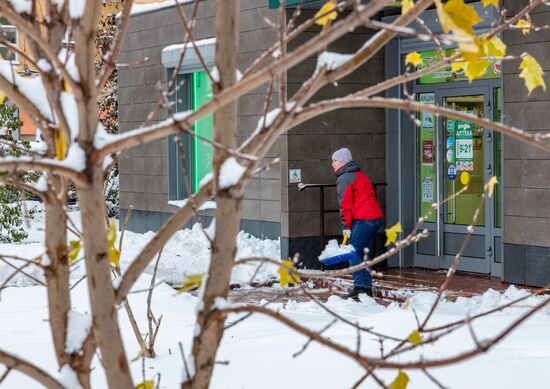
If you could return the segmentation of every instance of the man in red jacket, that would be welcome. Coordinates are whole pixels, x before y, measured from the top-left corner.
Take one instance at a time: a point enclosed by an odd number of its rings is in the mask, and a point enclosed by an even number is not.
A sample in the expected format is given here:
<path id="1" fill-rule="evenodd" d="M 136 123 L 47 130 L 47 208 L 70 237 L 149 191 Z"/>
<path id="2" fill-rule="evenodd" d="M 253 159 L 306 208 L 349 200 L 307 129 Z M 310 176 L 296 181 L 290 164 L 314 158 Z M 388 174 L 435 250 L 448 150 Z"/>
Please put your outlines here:
<path id="1" fill-rule="evenodd" d="M 372 247 L 375 235 L 382 225 L 383 214 L 377 201 L 375 192 L 372 184 L 368 177 L 360 171 L 360 167 L 354 162 L 350 150 L 346 148 L 342 148 L 332 153 L 332 165 L 337 177 L 337 188 L 340 213 L 344 233 L 349 235 L 349 244 L 353 246 L 357 254 L 356 258 L 349 260 L 349 267 L 360 264 L 367 256 L 372 258 Z M 372 297 L 372 275 L 365 268 L 352 273 L 354 281 L 354 288 L 345 298 L 356 297 L 363 292 Z"/>

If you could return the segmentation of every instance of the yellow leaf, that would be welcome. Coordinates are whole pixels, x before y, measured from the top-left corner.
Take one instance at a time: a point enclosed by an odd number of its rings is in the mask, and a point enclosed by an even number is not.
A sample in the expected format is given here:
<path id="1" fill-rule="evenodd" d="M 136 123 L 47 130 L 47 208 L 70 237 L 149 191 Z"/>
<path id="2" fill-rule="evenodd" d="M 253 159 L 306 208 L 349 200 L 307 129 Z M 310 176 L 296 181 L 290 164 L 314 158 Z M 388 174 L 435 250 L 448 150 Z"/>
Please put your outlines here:
<path id="1" fill-rule="evenodd" d="M 295 284 L 295 282 L 299 281 L 300 277 L 294 273 L 292 277 L 285 267 L 280 267 L 277 271 L 280 276 L 280 287 L 284 287 L 290 284 Z M 282 263 L 285 266 L 294 270 L 296 270 L 296 269 L 292 260 L 288 259 L 289 260 L 283 260 Z"/>
<path id="2" fill-rule="evenodd" d="M 403 371 L 399 371 L 397 376 L 391 384 L 390 383 L 389 389 L 406 389 L 407 385 L 408 385 L 409 379 L 408 375 L 404 372 Z"/>
<path id="3" fill-rule="evenodd" d="M 402 15 L 405 15 L 413 6 L 414 8 L 414 1 L 412 0 L 402 0 Z"/>
<path id="4" fill-rule="evenodd" d="M 5 101 L 7 96 L 1 91 L 0 92 L 0 104 L 3 104 Z"/>
<path id="5" fill-rule="evenodd" d="M 77 240 L 70 240 L 69 242 L 68 253 L 69 263 L 73 263 L 77 258 L 80 251 L 82 247 L 82 245 L 81 241 Z"/>
<path id="6" fill-rule="evenodd" d="M 498 8 L 499 4 L 499 0 L 482 0 L 483 6 L 486 7 L 490 5 L 492 5 L 497 8 Z"/>
<path id="7" fill-rule="evenodd" d="M 546 90 L 546 85 L 543 77 L 544 75 L 542 68 L 535 58 L 528 54 L 525 54 L 520 65 L 521 72 L 519 77 L 524 79 L 530 95 L 533 90 L 539 86 L 544 90 Z"/>
<path id="8" fill-rule="evenodd" d="M 109 247 L 109 257 L 110 263 L 114 266 L 119 267 L 120 263 L 120 252 L 117 248 L 111 247 Z"/>
<path id="9" fill-rule="evenodd" d="M 109 221 L 108 232 L 107 237 L 109 245 L 110 246 L 114 246 L 114 244 L 116 240 L 116 220 L 113 218 L 112 217 Z"/>
<path id="10" fill-rule="evenodd" d="M 523 29 L 521 30 L 524 36 L 530 33 L 530 30 L 532 25 L 530 21 L 525 19 L 520 19 L 515 26 L 515 27 Z"/>
<path id="11" fill-rule="evenodd" d="M 62 81 L 62 89 L 66 92 L 71 92 L 71 88 L 69 83 L 67 82 L 65 78 L 63 78 Z"/>
<path id="12" fill-rule="evenodd" d="M 329 0 L 323 6 L 315 15 L 315 19 L 316 19 L 315 23 L 319 25 L 323 26 L 329 22 L 331 20 L 335 20 L 337 17 L 337 11 L 335 10 L 336 6 L 333 2 Z"/>
<path id="13" fill-rule="evenodd" d="M 473 6 L 464 4 L 464 0 L 450 0 L 444 4 L 439 0 L 435 0 L 439 20 L 444 32 L 447 33 L 452 32 L 454 36 L 461 38 L 459 46 L 462 51 L 474 52 L 478 51 L 477 46 L 474 42 L 475 40 L 474 25 L 482 21 Z"/>
<path id="14" fill-rule="evenodd" d="M 455 34 L 461 36 L 467 35 L 470 36 L 474 36 L 474 25 L 482 21 L 473 6 L 464 4 L 464 0 L 449 0 L 444 6 L 441 2 L 441 0 L 436 0 L 436 5 L 441 24 L 445 33 L 449 33 L 451 31 Z"/>
<path id="15" fill-rule="evenodd" d="M 385 244 L 385 246 L 387 246 L 391 243 L 396 243 L 397 241 L 397 235 L 402 232 L 402 227 L 400 223 L 399 222 L 395 224 L 395 225 L 388 229 L 385 229 L 387 240 Z"/>
<path id="16" fill-rule="evenodd" d="M 489 65 L 489 61 L 485 60 L 476 60 L 472 61 L 468 61 L 464 68 L 465 73 L 468 78 L 470 82 L 484 75 Z"/>
<path id="17" fill-rule="evenodd" d="M 108 247 L 108 251 L 110 263 L 115 266 L 118 267 L 120 263 L 120 251 L 115 247 L 116 237 L 116 223 L 115 219 L 110 219 L 107 233 Z"/>
<path id="18" fill-rule="evenodd" d="M 406 64 L 410 64 L 416 67 L 422 64 L 423 62 L 421 57 L 419 53 L 417 52 L 412 52 L 408 54 L 407 55 L 405 59 Z"/>
<path id="19" fill-rule="evenodd" d="M 141 383 L 137 385 L 136 384 L 136 389 L 154 389 L 154 381 L 152 380 L 146 380 L 146 381 Z"/>
<path id="20" fill-rule="evenodd" d="M 61 129 L 56 130 L 56 159 L 61 160 L 65 159 L 65 158 L 67 151 L 67 141 Z"/>
<path id="21" fill-rule="evenodd" d="M 457 62 L 453 62 L 451 66 L 452 70 L 452 72 L 458 72 L 462 70 L 464 70 L 465 66 L 466 66 L 466 62 L 464 61 L 459 61 Z"/>
<path id="22" fill-rule="evenodd" d="M 489 198 L 492 197 L 494 190 L 494 186 L 499 183 L 496 176 L 492 176 L 486 185 L 486 188 L 485 188 L 488 192 L 488 196 Z"/>
<path id="23" fill-rule="evenodd" d="M 495 57 L 502 57 L 506 55 L 507 47 L 505 43 L 499 38 L 497 37 L 493 37 L 493 38 L 486 42 L 487 54 L 488 56 Z"/>
<path id="24" fill-rule="evenodd" d="M 202 283 L 204 277 L 204 273 L 199 273 L 197 274 L 192 274 L 186 275 L 186 276 L 182 284 L 178 289 L 178 293 L 183 293 L 196 288 L 200 287 Z"/>
<path id="25" fill-rule="evenodd" d="M 482 38 L 475 38 L 472 44 L 468 45 L 466 49 L 461 48 L 461 54 L 463 59 L 457 62 L 452 63 L 452 71 L 457 72 L 463 69 L 470 82 L 483 76 L 486 72 L 490 64 L 487 57 L 502 57 L 506 55 L 507 48 L 500 38 L 494 37 L 489 40 Z M 477 48 L 473 51 L 468 51 L 473 47 Z"/>
<path id="26" fill-rule="evenodd" d="M 409 335 L 407 339 L 410 343 L 414 344 L 418 344 L 422 342 L 422 337 L 417 329 Z"/>

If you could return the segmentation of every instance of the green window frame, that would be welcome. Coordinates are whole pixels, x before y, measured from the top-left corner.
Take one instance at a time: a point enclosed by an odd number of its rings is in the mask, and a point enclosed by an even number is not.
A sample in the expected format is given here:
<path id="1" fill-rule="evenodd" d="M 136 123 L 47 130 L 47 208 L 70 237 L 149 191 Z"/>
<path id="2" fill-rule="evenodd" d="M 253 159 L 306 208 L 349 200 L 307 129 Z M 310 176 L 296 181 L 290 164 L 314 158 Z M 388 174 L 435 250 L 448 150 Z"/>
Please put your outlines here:
<path id="1" fill-rule="evenodd" d="M 194 123 L 193 130 L 196 136 L 188 133 L 168 136 L 168 150 L 169 200 L 180 200 L 185 199 L 189 196 L 189 192 L 194 193 L 198 191 L 202 179 L 213 171 L 213 150 L 210 141 L 213 137 L 213 116 L 210 114 Z M 171 98 L 175 112 L 182 112 L 197 109 L 212 98 L 212 87 L 210 79 L 206 72 L 195 72 L 191 73 L 178 74 L 177 79 L 178 90 Z M 168 79 L 171 79 L 174 69 L 168 71 Z M 179 145 L 176 141 L 177 136 L 180 140 Z"/>

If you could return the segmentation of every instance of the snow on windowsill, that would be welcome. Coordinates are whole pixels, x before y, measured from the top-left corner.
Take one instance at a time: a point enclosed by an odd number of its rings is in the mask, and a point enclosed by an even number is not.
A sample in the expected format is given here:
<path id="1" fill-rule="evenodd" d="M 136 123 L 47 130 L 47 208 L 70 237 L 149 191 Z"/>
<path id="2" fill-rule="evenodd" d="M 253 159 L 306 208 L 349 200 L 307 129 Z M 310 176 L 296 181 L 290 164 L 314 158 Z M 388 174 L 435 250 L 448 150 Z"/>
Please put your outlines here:
<path id="1" fill-rule="evenodd" d="M 169 52 L 182 49 L 185 47 L 189 48 L 193 48 L 194 46 L 192 42 L 188 42 L 190 43 L 185 43 L 175 44 L 168 46 L 163 49 L 163 53 L 165 52 Z M 214 45 L 217 39 L 213 38 L 205 38 L 207 39 L 203 39 L 197 40 L 196 39 L 195 44 L 197 47 Z"/>
<path id="2" fill-rule="evenodd" d="M 131 16 L 134 16 L 156 11 L 172 7 L 176 5 L 176 0 L 167 0 L 167 1 L 151 3 L 139 4 L 134 4 L 130 12 Z M 192 2 L 194 0 L 178 0 L 177 3 L 184 4 Z M 119 18 L 121 14 L 117 14 L 117 18 Z"/>
<path id="3" fill-rule="evenodd" d="M 212 209 L 216 209 L 216 202 L 214 201 L 206 201 L 206 202 L 202 204 L 199 208 L 200 212 L 201 211 Z M 185 200 L 174 200 L 168 201 L 168 204 L 180 208 L 184 207 L 187 203 L 188 199 L 183 199 Z"/>

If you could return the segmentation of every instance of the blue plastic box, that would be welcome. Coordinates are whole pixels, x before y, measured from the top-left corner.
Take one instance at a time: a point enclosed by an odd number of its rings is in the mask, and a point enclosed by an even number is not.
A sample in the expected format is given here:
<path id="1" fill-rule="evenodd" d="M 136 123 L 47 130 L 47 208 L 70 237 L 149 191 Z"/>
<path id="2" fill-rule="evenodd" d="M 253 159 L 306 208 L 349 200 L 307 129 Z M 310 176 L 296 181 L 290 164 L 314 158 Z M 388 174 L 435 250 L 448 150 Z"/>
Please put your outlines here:
<path id="1" fill-rule="evenodd" d="M 354 251 L 350 251 L 349 253 L 339 255 L 326 258 L 319 260 L 323 265 L 328 265 L 326 266 L 332 265 L 343 262 L 347 262 L 347 261 L 356 257 L 356 253 Z"/>

